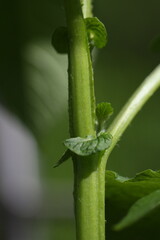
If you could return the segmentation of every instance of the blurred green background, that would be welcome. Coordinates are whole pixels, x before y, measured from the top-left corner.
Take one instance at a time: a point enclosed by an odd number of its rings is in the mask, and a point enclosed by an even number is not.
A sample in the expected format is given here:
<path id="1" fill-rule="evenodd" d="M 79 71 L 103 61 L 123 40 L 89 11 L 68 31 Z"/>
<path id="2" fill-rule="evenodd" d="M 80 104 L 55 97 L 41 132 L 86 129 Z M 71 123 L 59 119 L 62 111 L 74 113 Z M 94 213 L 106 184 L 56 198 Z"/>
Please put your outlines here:
<path id="1" fill-rule="evenodd" d="M 0 104 L 3 109 L 7 109 L 19 124 L 28 129 L 30 136 L 34 140 L 38 157 L 36 162 L 38 171 L 38 179 L 41 193 L 40 206 L 35 214 L 29 217 L 22 214 L 13 213 L 9 208 L 2 194 L 0 201 L 1 205 L 1 239 L 35 239 L 56 240 L 67 239 L 75 239 L 72 201 L 73 177 L 71 160 L 56 169 L 52 168 L 53 163 L 57 161 L 65 149 L 61 142 L 68 137 L 67 80 L 67 56 L 57 54 L 51 45 L 51 36 L 56 27 L 65 25 L 65 14 L 62 0 L 56 0 L 22 1 L 18 0 L 12 1 L 2 1 L 0 12 L 0 25 L 1 29 L 0 48 Z M 111 102 L 114 109 L 114 117 L 133 92 L 147 75 L 156 67 L 160 59 L 159 53 L 154 50 L 154 41 L 159 36 L 160 30 L 159 18 L 160 2 L 156 0 L 151 1 L 110 1 L 99 0 L 94 2 L 94 14 L 105 24 L 108 34 L 108 44 L 105 49 L 94 53 L 95 90 L 97 102 L 106 101 Z M 108 168 L 117 172 L 122 175 L 130 177 L 134 176 L 136 172 L 149 168 L 156 170 L 160 168 L 160 143 L 159 139 L 160 133 L 160 113 L 159 109 L 160 101 L 160 94 L 158 90 L 129 127 L 112 154 L 108 162 Z M 0 153 L 0 173 L 3 172 L 4 158 Z M 3 146 L 2 141 L 2 135 L 0 135 L 0 150 Z M 11 146 L 6 144 L 6 150 L 10 151 Z M 14 193 L 8 196 L 12 199 Z M 17 198 L 16 205 L 20 205 Z M 17 230 L 22 229 L 20 234 Z M 8 162 L 13 160 L 8 158 Z M 3 110 L 0 114 L 3 115 Z"/>

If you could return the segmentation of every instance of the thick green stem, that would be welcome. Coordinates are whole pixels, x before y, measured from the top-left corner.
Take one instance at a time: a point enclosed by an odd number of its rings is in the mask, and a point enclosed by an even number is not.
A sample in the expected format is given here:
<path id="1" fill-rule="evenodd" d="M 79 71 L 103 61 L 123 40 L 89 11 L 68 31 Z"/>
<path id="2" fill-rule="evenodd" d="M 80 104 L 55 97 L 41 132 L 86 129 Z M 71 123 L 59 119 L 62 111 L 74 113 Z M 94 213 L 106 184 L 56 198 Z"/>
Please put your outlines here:
<path id="1" fill-rule="evenodd" d="M 75 137 L 79 136 L 84 137 L 88 135 L 96 136 L 95 125 L 95 111 L 94 88 L 92 67 L 89 47 L 85 23 L 83 17 L 80 0 L 66 0 L 65 3 L 68 31 L 69 41 L 69 102 L 70 124 L 70 128 L 71 136 Z M 79 157 L 77 156 L 73 157 L 75 182 L 74 189 L 75 212 L 76 224 L 76 232 L 77 240 L 104 240 L 105 238 L 104 194 L 105 190 L 105 167 L 101 165 L 100 157 L 98 154 L 91 157 Z"/>
<path id="2" fill-rule="evenodd" d="M 71 130 L 71 135 L 76 136 L 84 137 L 87 135 L 95 135 L 95 103 L 93 93 L 94 86 L 93 81 L 92 67 L 91 63 L 89 47 L 84 19 L 83 20 L 81 5 L 79 0 L 66 0 L 66 10 L 67 22 L 69 37 L 69 97 L 70 99 L 69 106 Z"/>
<path id="3" fill-rule="evenodd" d="M 75 165 L 75 189 L 74 193 L 75 201 L 75 210 L 77 237 L 78 240 L 86 240 L 90 239 L 95 240 L 104 240 L 105 238 L 105 198 L 105 166 L 102 165 L 95 155 L 95 159 L 89 157 L 84 159 L 76 159 L 78 160 Z"/>

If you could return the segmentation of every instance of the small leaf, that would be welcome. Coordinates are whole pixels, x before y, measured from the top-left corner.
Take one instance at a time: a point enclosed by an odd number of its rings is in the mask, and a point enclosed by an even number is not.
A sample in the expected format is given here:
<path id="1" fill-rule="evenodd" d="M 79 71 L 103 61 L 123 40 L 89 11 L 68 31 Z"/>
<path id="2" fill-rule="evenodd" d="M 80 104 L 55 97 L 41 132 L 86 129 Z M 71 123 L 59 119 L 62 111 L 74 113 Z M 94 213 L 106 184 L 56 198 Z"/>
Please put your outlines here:
<path id="1" fill-rule="evenodd" d="M 104 25 L 99 19 L 95 17 L 90 17 L 92 18 L 86 18 L 85 21 L 88 34 L 89 41 L 91 46 L 96 46 L 98 48 L 102 48 L 106 45 L 107 41 L 107 34 L 106 29 Z"/>
<path id="2" fill-rule="evenodd" d="M 68 35 L 67 28 L 65 27 L 60 27 L 56 29 L 53 34 L 52 39 L 52 45 L 58 53 L 62 53 L 61 54 L 69 52 L 68 51 Z"/>
<path id="3" fill-rule="evenodd" d="M 112 140 L 112 135 L 108 133 L 100 133 L 98 137 L 97 138 L 97 143 L 96 152 L 99 151 L 103 151 L 109 148 L 111 144 Z"/>
<path id="4" fill-rule="evenodd" d="M 65 152 L 57 163 L 56 164 L 55 163 L 53 167 L 55 168 L 62 164 L 64 162 L 68 160 L 72 155 L 70 150 L 69 150 L 65 151 Z"/>
<path id="5" fill-rule="evenodd" d="M 152 211 L 159 206 L 160 206 L 160 190 L 157 190 L 146 196 L 140 199 L 133 204 L 129 210 L 127 215 L 117 224 L 114 227 L 115 230 L 121 230 L 133 224 L 138 221 L 142 218 L 144 217 Z"/>
<path id="6" fill-rule="evenodd" d="M 102 130 L 106 128 L 106 123 L 107 121 L 113 113 L 113 109 L 110 103 L 104 102 L 100 103 L 99 103 L 96 108 L 96 114 L 98 122 L 99 128 L 98 126 L 99 130 Z"/>
<path id="7" fill-rule="evenodd" d="M 112 138 L 112 137 L 110 134 L 106 133 L 102 133 L 96 138 L 89 136 L 85 138 L 78 137 L 76 138 L 72 138 L 65 140 L 64 145 L 73 152 L 77 154 L 77 155 L 84 156 L 88 156 L 92 154 L 94 154 L 100 151 L 103 151 L 109 148 L 111 144 Z"/>
<path id="8" fill-rule="evenodd" d="M 96 114 L 99 121 L 107 121 L 109 117 L 113 114 L 113 109 L 110 103 L 106 102 L 102 102 L 98 104 L 96 108 Z"/>

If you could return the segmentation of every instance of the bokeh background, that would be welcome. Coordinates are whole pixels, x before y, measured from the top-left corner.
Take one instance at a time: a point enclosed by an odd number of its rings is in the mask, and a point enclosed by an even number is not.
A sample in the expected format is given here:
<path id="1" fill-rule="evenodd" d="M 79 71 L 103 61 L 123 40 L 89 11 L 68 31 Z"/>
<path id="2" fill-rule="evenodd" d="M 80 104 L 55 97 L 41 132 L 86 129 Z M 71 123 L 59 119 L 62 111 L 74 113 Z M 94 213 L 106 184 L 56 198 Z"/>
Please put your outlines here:
<path id="1" fill-rule="evenodd" d="M 67 89 L 67 56 L 57 54 L 51 45 L 51 36 L 56 27 L 65 25 L 65 15 L 62 0 L 11 1 L 2 0 L 0 12 L 0 27 L 1 31 L 0 38 L 0 240 L 48 240 L 75 239 L 72 191 L 73 187 L 73 177 L 71 160 L 56 169 L 51 168 L 65 150 L 61 142 L 69 137 L 68 128 Z M 102 51 L 95 51 L 94 58 L 95 87 L 97 102 L 106 101 L 111 102 L 114 109 L 114 117 L 129 97 L 146 76 L 159 64 L 160 56 L 155 46 L 156 40 L 159 36 L 160 28 L 159 16 L 160 4 L 159 0 L 146 1 L 142 0 L 128 1 L 99 0 L 94 2 L 94 13 L 106 26 L 108 34 L 108 45 Z M 160 167 L 160 93 L 158 90 L 132 123 L 110 157 L 107 168 L 118 172 L 122 175 L 131 177 L 137 172 L 150 168 L 157 171 Z"/>

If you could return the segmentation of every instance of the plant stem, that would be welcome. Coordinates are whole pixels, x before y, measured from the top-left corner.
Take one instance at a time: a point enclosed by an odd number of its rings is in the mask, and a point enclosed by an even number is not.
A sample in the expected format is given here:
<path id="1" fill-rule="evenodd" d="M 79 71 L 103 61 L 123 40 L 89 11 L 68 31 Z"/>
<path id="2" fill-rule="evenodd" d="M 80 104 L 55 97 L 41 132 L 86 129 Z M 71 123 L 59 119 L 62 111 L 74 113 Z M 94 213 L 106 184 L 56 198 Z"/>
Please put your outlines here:
<path id="1" fill-rule="evenodd" d="M 74 192 L 75 204 L 76 230 L 77 240 L 86 240 L 90 239 L 95 240 L 105 240 L 105 207 L 104 209 L 105 203 L 104 204 L 105 195 L 104 197 L 105 191 L 105 166 L 101 165 L 99 161 L 101 160 L 97 161 L 98 157 L 94 159 L 89 157 L 84 159 L 77 159 L 75 166 L 75 190 Z"/>
<path id="2" fill-rule="evenodd" d="M 137 90 L 130 99 L 121 111 L 107 131 L 112 134 L 113 138 L 111 147 L 103 154 L 97 154 L 87 157 L 73 156 L 74 172 L 74 197 L 75 207 L 76 229 L 76 234 L 77 240 L 105 240 L 105 170 L 107 160 L 112 150 L 129 124 L 145 103 L 157 89 L 160 85 L 160 66 L 158 66 Z M 70 125 L 70 135 L 73 137 L 85 137 L 88 135 L 96 136 L 95 125 L 95 103 L 94 90 L 93 75 L 91 59 L 85 24 L 83 16 L 88 17 L 92 16 L 91 8 L 91 1 L 83 0 L 83 14 L 82 11 L 82 5 L 80 0 L 66 0 L 65 3 L 66 14 L 68 30 L 69 48 L 69 103 Z"/>
<path id="3" fill-rule="evenodd" d="M 66 12 L 67 22 L 69 37 L 69 72 L 68 70 L 69 76 L 69 97 L 70 99 L 69 106 L 71 129 L 71 136 L 77 136 L 84 137 L 87 135 L 95 135 L 95 108 L 94 93 L 93 95 L 94 89 L 93 78 L 92 67 L 88 42 L 85 24 L 82 14 L 81 3 L 80 5 L 80 0 L 66 0 Z"/>
<path id="4" fill-rule="evenodd" d="M 80 0 L 66 0 L 65 5 L 69 39 L 69 102 L 70 124 L 70 132 L 71 136 L 75 137 L 77 136 L 84 137 L 88 135 L 96 136 L 95 125 L 95 108 L 93 74 L 90 53 L 85 24 L 83 17 Z M 105 190 L 105 168 L 101 163 L 99 154 L 88 157 L 73 156 L 74 170 L 74 198 L 75 206 L 76 232 L 77 240 L 104 240 L 105 238 L 104 194 Z M 84 14 L 88 16 L 88 13 Z"/>
<path id="5" fill-rule="evenodd" d="M 92 0 L 83 0 L 82 3 L 82 9 L 84 18 L 91 17 L 92 17 L 93 13 L 92 15 Z"/>
<path id="6" fill-rule="evenodd" d="M 122 109 L 108 129 L 108 131 L 113 137 L 112 145 L 111 146 L 105 153 L 102 160 L 106 162 L 110 154 L 114 147 L 117 143 L 124 132 L 133 119 L 141 109 L 143 106 L 149 99 L 160 86 L 160 65 L 158 65 L 155 69 L 144 81 L 135 92 L 128 101 Z"/>

